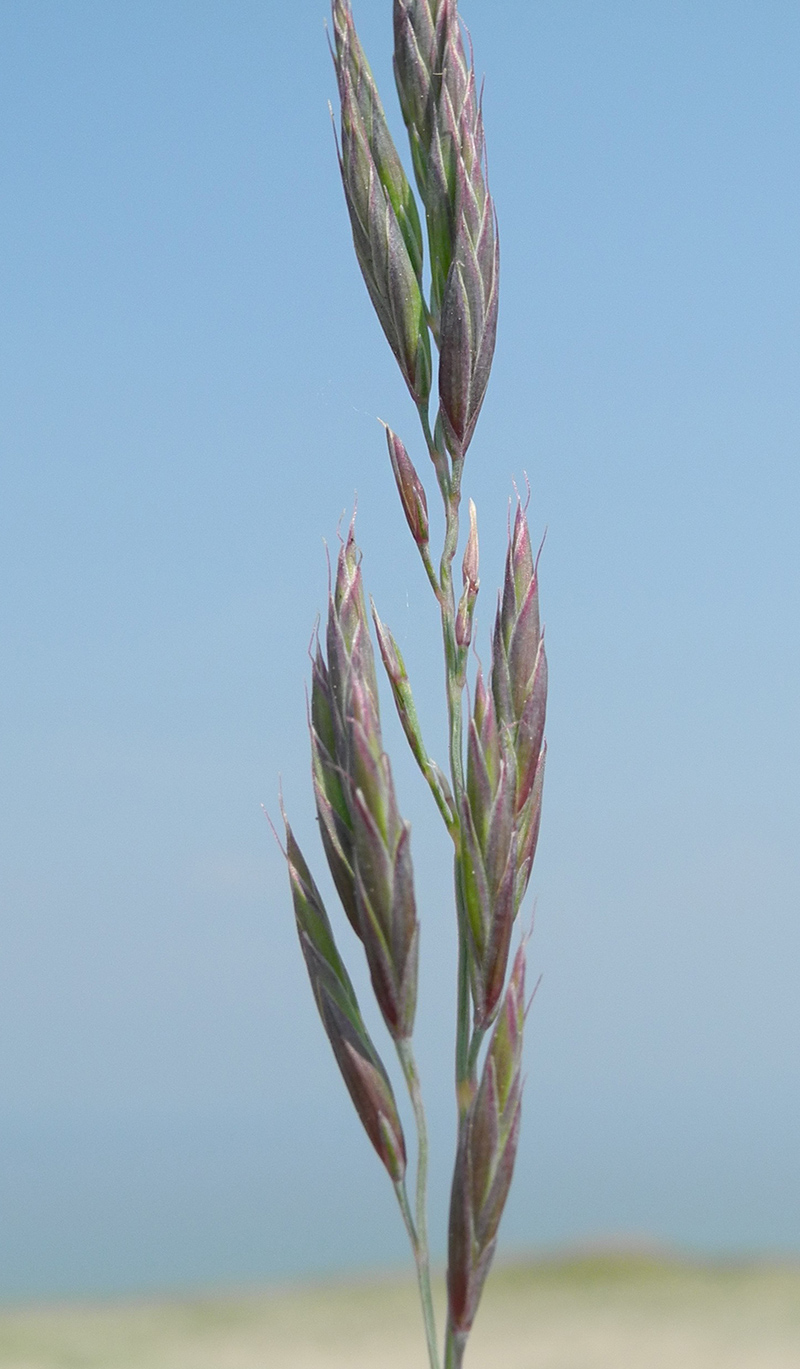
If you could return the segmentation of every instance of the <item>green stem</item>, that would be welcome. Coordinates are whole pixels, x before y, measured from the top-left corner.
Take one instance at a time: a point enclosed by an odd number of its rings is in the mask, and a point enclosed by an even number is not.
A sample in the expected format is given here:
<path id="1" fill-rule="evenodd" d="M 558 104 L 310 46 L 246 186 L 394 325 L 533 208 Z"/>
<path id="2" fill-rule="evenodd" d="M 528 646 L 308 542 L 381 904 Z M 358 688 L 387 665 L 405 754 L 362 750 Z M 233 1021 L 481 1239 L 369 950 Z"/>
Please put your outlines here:
<path id="1" fill-rule="evenodd" d="M 455 1332 L 448 1318 L 446 1334 L 445 1355 L 445 1369 L 461 1369 L 466 1343 L 466 1336 Z"/>
<path id="2" fill-rule="evenodd" d="M 446 659 L 451 771 L 457 818 L 460 822 L 464 788 L 463 751 L 463 705 L 464 675 L 462 655 L 455 638 L 455 598 L 452 574 L 452 565 L 458 541 L 460 491 L 462 463 L 454 461 L 450 495 L 446 508 L 446 530 L 440 575 L 444 599 L 442 603 L 442 624 Z M 460 874 L 461 849 L 459 839 L 456 850 L 454 878 L 458 925 L 458 984 L 456 1042 L 456 1091 L 460 1119 L 469 1102 L 470 986 L 466 918 Z"/>
<path id="3" fill-rule="evenodd" d="M 446 503 L 446 530 L 439 577 L 442 594 L 440 602 L 445 659 L 449 730 L 449 755 L 456 811 L 459 816 L 464 792 L 462 699 L 464 686 L 460 649 L 455 638 L 456 610 L 452 571 L 452 564 L 458 544 L 460 492 L 460 468 L 454 465 L 449 497 Z"/>
<path id="4" fill-rule="evenodd" d="M 430 457 L 433 463 L 442 497 L 446 506 L 449 497 L 450 487 L 450 481 L 449 464 L 447 454 L 439 449 L 432 434 L 427 406 L 420 406 L 418 410 L 423 431 Z"/>
<path id="5" fill-rule="evenodd" d="M 417 1134 L 416 1221 L 411 1218 L 405 1186 L 396 1186 L 399 1198 L 401 1189 L 407 1211 L 404 1216 L 414 1252 L 429 1358 L 431 1369 L 440 1369 L 435 1319 L 431 1289 L 429 1248 L 427 1228 L 427 1190 L 428 1150 L 427 1127 L 417 1067 L 410 1040 L 405 1039 L 396 1040 L 396 1048 L 406 1082 L 413 1109 Z"/>
<path id="6" fill-rule="evenodd" d="M 463 694 L 465 686 L 464 652 L 455 640 L 456 606 L 452 569 L 459 539 L 459 514 L 463 458 L 453 458 L 451 467 L 446 453 L 438 449 L 430 427 L 427 410 L 420 408 L 420 416 L 429 452 L 435 468 L 445 511 L 445 535 L 438 578 L 428 572 L 440 606 L 445 662 L 449 733 L 449 756 L 456 818 L 451 831 L 455 845 L 454 877 L 458 930 L 458 987 L 455 1066 L 459 1143 L 474 1090 L 473 1081 L 477 1053 L 472 1051 L 468 935 L 460 868 L 461 857 L 461 814 L 465 789 L 463 747 Z M 460 1369 L 467 1337 L 454 1332 L 448 1320 L 445 1353 L 445 1369 Z"/>
<path id="7" fill-rule="evenodd" d="M 458 853 L 455 860 L 455 882 L 458 911 L 458 964 L 456 1042 L 456 1091 L 460 1123 L 472 1098 L 469 1083 L 470 1023 L 470 993 L 466 914 L 463 904 Z"/>
<path id="8" fill-rule="evenodd" d="M 421 557 L 427 576 L 435 594 L 437 601 L 441 602 L 442 592 L 436 572 L 430 554 L 429 548 L 427 543 L 418 544 Z"/>

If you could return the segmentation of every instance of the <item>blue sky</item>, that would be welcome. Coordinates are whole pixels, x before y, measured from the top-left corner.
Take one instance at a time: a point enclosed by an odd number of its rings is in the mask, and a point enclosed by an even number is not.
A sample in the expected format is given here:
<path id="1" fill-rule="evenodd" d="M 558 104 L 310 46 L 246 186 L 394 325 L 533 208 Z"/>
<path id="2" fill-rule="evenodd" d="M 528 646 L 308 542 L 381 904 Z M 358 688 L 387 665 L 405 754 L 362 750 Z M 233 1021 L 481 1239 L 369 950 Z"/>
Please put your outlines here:
<path id="1" fill-rule="evenodd" d="M 278 775 L 297 831 L 321 871 L 307 770 L 304 693 L 309 636 L 326 594 L 325 549 L 357 493 L 365 580 L 405 652 L 432 751 L 444 753 L 436 616 L 397 503 L 377 417 L 392 423 L 422 463 L 412 410 L 354 264 L 326 104 L 335 92 L 320 4 L 7 2 L 0 18 L 3 183 L 0 366 L 1 885 L 0 1120 L 11 1162 L 1 1183 L 0 1293 L 78 1291 L 244 1278 L 405 1258 L 392 1196 L 350 1112 L 304 981 L 282 866 L 259 805 L 275 810 Z M 550 749 L 531 966 L 544 977 L 530 1020 L 525 1128 L 506 1234 L 509 1249 L 627 1234 L 707 1249 L 798 1249 L 798 775 L 800 573 L 798 569 L 800 14 L 790 3 L 461 3 L 486 83 L 485 120 L 502 249 L 501 323 L 493 378 L 464 479 L 478 506 L 482 562 L 478 625 L 485 645 L 501 570 L 511 481 L 530 477 L 533 534 L 549 529 L 540 574 L 551 665 Z M 432 1104 L 435 1223 L 443 1224 L 453 1120 L 450 1099 L 453 935 L 445 844 L 386 703 L 403 811 L 412 821 L 424 933 L 419 1053 Z M 389 0 L 359 0 L 355 15 L 396 130 Z"/>

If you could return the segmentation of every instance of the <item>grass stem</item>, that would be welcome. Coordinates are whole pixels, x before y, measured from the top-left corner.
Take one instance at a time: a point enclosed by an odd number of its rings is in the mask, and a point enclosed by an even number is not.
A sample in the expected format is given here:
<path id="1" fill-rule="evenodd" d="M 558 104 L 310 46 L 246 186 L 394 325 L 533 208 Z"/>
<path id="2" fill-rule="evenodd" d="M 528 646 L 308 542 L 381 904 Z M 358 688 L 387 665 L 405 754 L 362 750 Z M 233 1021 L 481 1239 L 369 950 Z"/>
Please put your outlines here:
<path id="1" fill-rule="evenodd" d="M 399 1198 L 402 1189 L 401 1210 L 404 1199 L 407 1211 L 403 1214 L 412 1244 L 416 1265 L 428 1352 L 431 1369 L 439 1369 L 439 1356 L 430 1277 L 430 1261 L 427 1225 L 427 1181 L 429 1152 L 426 1120 L 416 1062 L 410 1040 L 400 1038 L 396 1043 L 398 1055 L 406 1082 L 413 1110 L 417 1134 L 417 1161 L 415 1219 L 411 1217 L 405 1186 L 397 1186 Z"/>

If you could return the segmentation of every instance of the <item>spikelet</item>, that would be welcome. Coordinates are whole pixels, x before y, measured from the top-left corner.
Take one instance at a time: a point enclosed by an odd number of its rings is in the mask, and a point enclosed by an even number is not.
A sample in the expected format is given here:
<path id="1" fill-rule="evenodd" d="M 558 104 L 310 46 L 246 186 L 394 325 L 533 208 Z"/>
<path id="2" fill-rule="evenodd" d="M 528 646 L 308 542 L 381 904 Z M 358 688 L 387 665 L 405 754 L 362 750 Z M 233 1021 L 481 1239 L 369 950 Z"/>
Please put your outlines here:
<path id="1" fill-rule="evenodd" d="M 410 1036 L 413 1025 L 417 989 L 418 929 L 410 848 L 410 827 L 399 815 L 389 760 L 383 748 L 374 660 L 360 569 L 360 559 L 352 524 L 338 557 L 336 577 L 329 603 L 326 663 L 318 643 L 312 672 L 311 737 L 314 788 L 323 843 L 330 870 L 348 918 L 364 944 L 374 990 L 387 1026 L 396 1040 Z"/>
<path id="2" fill-rule="evenodd" d="M 341 109 L 339 163 L 357 257 L 374 308 L 416 404 L 427 404 L 431 386 L 431 361 L 426 310 L 422 292 L 422 235 L 414 197 L 388 130 L 383 108 L 353 21 L 349 0 L 333 0 L 332 11 L 334 41 L 332 53 L 337 77 Z"/>
<path id="3" fill-rule="evenodd" d="M 393 1092 L 385 1069 L 364 1025 L 352 984 L 336 948 L 330 923 L 321 898 L 290 827 L 286 821 L 286 854 L 298 934 L 318 1010 L 352 1101 L 369 1138 L 394 1183 L 402 1182 L 406 1167 L 405 1141 Z"/>
<path id="4" fill-rule="evenodd" d="M 503 745 L 492 699 L 479 669 L 475 690 L 474 710 L 469 725 L 467 753 L 467 783 L 462 808 L 462 843 L 460 876 L 470 947 L 470 965 L 475 1027 L 485 1029 L 493 1019 L 503 992 L 515 911 L 514 898 L 517 863 L 517 846 L 514 819 L 515 784 L 513 763 Z"/>
<path id="5" fill-rule="evenodd" d="M 483 122 L 472 63 L 467 59 L 454 0 L 394 0 L 395 78 L 408 131 L 416 177 L 426 211 L 431 263 L 430 323 L 440 348 L 439 387 L 440 415 L 450 454 L 461 460 L 471 440 L 485 394 L 495 346 L 498 307 L 499 249 L 494 204 L 488 190 Z"/>
<path id="6" fill-rule="evenodd" d="M 471 1327 L 496 1246 L 499 1224 L 511 1184 L 519 1136 L 522 1085 L 521 1064 L 525 1007 L 525 945 L 519 950 L 485 1060 L 480 1083 L 462 1130 L 451 1195 L 447 1280 L 449 1317 L 453 1335 L 462 1348 Z"/>
<path id="7" fill-rule="evenodd" d="M 497 718 L 515 760 L 514 824 L 517 834 L 517 876 L 515 902 L 517 908 L 527 888 L 538 839 L 546 752 L 544 738 L 547 692 L 547 664 L 539 611 L 537 567 L 533 557 L 525 512 L 519 500 L 507 552 L 504 585 L 495 622 L 492 653 L 492 690 Z"/>
<path id="8" fill-rule="evenodd" d="M 429 540 L 429 523 L 426 493 L 402 440 L 386 425 L 387 442 L 392 468 L 406 519 L 414 541 L 421 547 L 426 546 Z"/>

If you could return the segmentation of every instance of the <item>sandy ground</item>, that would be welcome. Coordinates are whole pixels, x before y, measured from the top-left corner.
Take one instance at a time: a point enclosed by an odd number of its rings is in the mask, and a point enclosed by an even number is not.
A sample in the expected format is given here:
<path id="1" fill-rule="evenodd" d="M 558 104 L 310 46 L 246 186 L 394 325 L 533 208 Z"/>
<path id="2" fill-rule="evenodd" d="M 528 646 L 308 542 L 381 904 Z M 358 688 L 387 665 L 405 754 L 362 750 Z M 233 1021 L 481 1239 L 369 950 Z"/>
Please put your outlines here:
<path id="1" fill-rule="evenodd" d="M 506 1268 L 492 1277 L 466 1358 L 465 1369 L 800 1369 L 800 1267 L 697 1267 L 643 1260 L 604 1258 Z M 188 1369 L 427 1369 L 413 1285 L 389 1281 L 355 1285 L 330 1285 L 242 1296 L 110 1305 L 12 1309 L 0 1313 L 0 1366 L 4 1369 Z"/>

